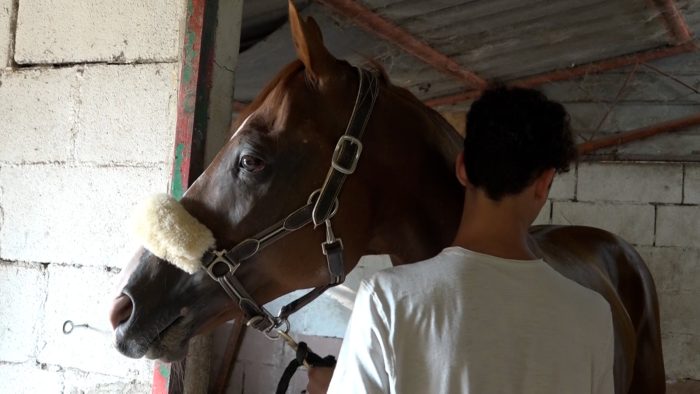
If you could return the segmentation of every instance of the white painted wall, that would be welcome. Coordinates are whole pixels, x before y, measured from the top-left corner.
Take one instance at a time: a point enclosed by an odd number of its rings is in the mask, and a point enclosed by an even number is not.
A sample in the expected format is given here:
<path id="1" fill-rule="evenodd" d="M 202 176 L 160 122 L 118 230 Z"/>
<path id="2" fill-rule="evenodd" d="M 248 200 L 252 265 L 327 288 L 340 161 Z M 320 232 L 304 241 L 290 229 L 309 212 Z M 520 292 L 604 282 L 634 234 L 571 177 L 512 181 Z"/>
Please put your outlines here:
<path id="1" fill-rule="evenodd" d="M 182 0 L 136 1 L 97 0 L 88 2 L 33 0 L 20 0 L 15 10 L 12 0 L 0 0 L 0 131 L 0 383 L 0 391 L 9 393 L 112 392 L 150 392 L 152 369 L 150 361 L 125 359 L 112 346 L 107 314 L 120 268 L 135 248 L 124 225 L 132 207 L 146 194 L 167 191 L 174 137 L 180 32 L 185 4 Z M 92 329 L 78 328 L 69 336 L 61 333 L 64 320 L 89 324 Z"/>

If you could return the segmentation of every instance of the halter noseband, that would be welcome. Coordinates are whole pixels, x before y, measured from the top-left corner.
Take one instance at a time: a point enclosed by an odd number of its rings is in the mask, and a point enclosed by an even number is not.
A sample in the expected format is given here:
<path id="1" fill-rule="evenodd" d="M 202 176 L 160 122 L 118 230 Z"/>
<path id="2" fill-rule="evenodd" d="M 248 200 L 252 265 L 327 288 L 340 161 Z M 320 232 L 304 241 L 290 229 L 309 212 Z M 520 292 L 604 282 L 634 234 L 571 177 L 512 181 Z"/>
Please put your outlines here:
<path id="1" fill-rule="evenodd" d="M 261 331 L 270 338 L 273 329 L 285 333 L 289 328 L 288 317 L 323 293 L 327 289 L 343 282 L 345 278 L 342 240 L 334 235 L 330 221 L 338 210 L 338 196 L 347 177 L 355 172 L 363 146 L 361 139 L 373 109 L 378 93 L 378 79 L 372 72 L 358 68 L 359 78 L 359 87 L 353 111 L 344 134 L 338 139 L 331 161 L 331 165 L 321 188 L 311 193 L 306 204 L 291 213 L 285 218 L 254 236 L 245 240 L 228 250 L 210 250 L 204 253 L 201 262 L 210 277 L 217 281 L 231 298 L 238 303 L 247 320 L 247 325 Z M 321 244 L 322 251 L 326 258 L 330 279 L 327 285 L 317 287 L 283 307 L 278 316 L 274 316 L 263 307 L 256 303 L 235 275 L 236 271 L 244 261 L 256 255 L 259 251 L 288 234 L 313 223 L 315 228 L 322 224 L 326 226 L 326 241 Z"/>

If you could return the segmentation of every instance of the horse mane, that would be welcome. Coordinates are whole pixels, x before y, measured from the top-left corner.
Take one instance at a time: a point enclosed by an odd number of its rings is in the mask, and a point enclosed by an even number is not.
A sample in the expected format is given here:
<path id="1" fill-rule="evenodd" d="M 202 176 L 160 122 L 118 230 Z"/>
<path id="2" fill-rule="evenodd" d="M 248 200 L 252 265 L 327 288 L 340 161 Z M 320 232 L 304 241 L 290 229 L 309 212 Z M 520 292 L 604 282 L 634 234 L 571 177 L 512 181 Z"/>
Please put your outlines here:
<path id="1" fill-rule="evenodd" d="M 437 130 L 425 130 L 430 135 L 426 135 L 427 140 L 434 144 L 448 164 L 450 168 L 454 165 L 454 161 L 459 153 L 463 148 L 463 138 L 445 118 L 440 113 L 426 105 L 421 101 L 412 93 L 406 89 L 389 83 L 389 91 L 406 102 L 417 111 L 421 111 L 427 116 L 431 124 L 437 125 Z"/>
<path id="2" fill-rule="evenodd" d="M 367 59 L 372 69 L 378 74 L 381 84 L 385 87 L 387 91 L 403 101 L 417 111 L 425 114 L 428 118 L 431 124 L 438 126 L 438 130 L 425 130 L 433 134 L 426 135 L 426 139 L 438 149 L 450 168 L 454 165 L 454 161 L 456 157 L 463 148 L 463 138 L 445 118 L 438 112 L 432 108 L 426 105 L 407 89 L 393 84 L 383 66 L 374 59 Z"/>

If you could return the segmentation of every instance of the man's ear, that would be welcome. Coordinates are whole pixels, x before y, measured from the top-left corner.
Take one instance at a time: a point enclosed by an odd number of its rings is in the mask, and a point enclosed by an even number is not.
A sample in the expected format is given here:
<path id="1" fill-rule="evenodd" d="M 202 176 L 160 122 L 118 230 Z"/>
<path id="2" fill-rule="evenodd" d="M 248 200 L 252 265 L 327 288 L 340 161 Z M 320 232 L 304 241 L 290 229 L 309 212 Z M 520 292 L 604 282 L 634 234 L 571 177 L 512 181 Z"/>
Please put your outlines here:
<path id="1" fill-rule="evenodd" d="M 469 181 L 464 162 L 464 151 L 461 151 L 458 156 L 455 162 L 455 169 L 456 175 L 459 181 L 462 185 L 466 187 L 470 183 Z"/>
<path id="2" fill-rule="evenodd" d="M 324 45 L 320 28 L 314 19 L 310 17 L 305 20 L 300 16 L 293 0 L 288 0 L 289 14 L 289 18 L 293 42 L 299 59 L 304 63 L 307 74 L 314 81 L 331 74 L 337 63 L 337 59 L 329 53 Z"/>
<path id="3" fill-rule="evenodd" d="M 539 200 L 546 200 L 548 197 L 549 191 L 554 178 L 556 172 L 554 168 L 550 168 L 545 170 L 536 178 L 534 188 L 535 197 Z"/>

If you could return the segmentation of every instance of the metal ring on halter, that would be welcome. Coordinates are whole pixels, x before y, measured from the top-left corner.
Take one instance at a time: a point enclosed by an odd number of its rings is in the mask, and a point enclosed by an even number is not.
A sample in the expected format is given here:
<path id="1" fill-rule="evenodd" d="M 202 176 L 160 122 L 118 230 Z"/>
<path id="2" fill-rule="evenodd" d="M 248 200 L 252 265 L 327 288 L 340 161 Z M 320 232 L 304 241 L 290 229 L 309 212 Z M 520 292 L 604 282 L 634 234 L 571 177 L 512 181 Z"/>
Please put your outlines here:
<path id="1" fill-rule="evenodd" d="M 261 332 L 269 339 L 274 341 L 280 339 L 282 334 L 286 335 L 290 329 L 290 325 L 289 321 L 285 318 L 274 318 L 275 321 L 272 327 L 267 330 Z M 260 320 L 265 318 L 261 316 L 255 316 L 249 320 L 246 324 L 248 326 Z M 283 326 L 285 327 L 283 329 L 279 328 Z"/>
<path id="2" fill-rule="evenodd" d="M 321 189 L 318 189 L 313 192 L 312 192 L 307 201 L 307 205 L 318 200 L 318 199 L 313 198 L 321 194 Z M 334 217 L 338 210 L 339 204 L 338 198 L 336 196 L 334 203 L 333 208 L 327 219 L 332 219 L 330 218 Z"/>

